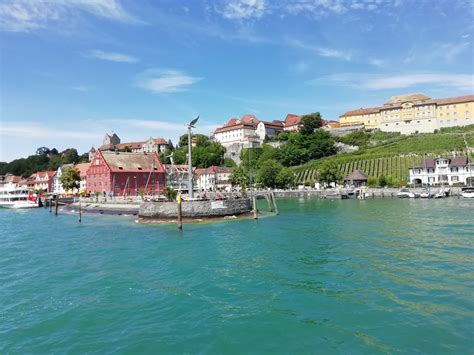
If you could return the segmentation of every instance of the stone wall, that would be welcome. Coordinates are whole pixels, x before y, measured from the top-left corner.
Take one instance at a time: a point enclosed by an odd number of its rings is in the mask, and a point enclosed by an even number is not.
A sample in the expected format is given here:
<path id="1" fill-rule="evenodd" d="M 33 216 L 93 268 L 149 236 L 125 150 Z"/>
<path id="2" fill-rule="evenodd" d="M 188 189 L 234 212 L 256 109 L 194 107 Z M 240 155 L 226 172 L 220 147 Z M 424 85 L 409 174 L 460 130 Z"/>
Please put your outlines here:
<path id="1" fill-rule="evenodd" d="M 218 217 L 237 215 L 250 212 L 252 209 L 251 200 L 248 198 L 243 198 L 239 199 L 233 199 L 214 201 L 183 201 L 182 206 L 182 214 L 183 218 L 195 218 Z M 149 203 L 144 203 L 140 206 L 139 215 L 140 217 L 151 218 L 177 218 L 177 209 L 178 207 L 176 202 L 147 202 Z"/>

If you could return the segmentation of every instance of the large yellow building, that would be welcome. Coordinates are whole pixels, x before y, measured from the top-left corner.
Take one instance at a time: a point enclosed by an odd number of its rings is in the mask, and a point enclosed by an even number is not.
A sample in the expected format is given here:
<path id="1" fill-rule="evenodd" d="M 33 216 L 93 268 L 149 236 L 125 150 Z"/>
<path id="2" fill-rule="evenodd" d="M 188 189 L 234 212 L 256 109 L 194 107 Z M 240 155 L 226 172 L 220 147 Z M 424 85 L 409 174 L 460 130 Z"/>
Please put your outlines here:
<path id="1" fill-rule="evenodd" d="M 409 134 L 417 132 L 424 133 L 432 132 L 437 129 L 445 127 L 462 126 L 474 124 L 474 95 L 456 97 L 441 99 L 432 99 L 425 95 L 418 93 L 390 97 L 390 99 L 381 106 L 372 108 L 363 108 L 356 110 L 349 111 L 340 116 L 340 122 L 341 126 L 348 126 L 362 124 L 369 129 L 379 129 L 383 131 L 395 131 L 404 134 Z"/>

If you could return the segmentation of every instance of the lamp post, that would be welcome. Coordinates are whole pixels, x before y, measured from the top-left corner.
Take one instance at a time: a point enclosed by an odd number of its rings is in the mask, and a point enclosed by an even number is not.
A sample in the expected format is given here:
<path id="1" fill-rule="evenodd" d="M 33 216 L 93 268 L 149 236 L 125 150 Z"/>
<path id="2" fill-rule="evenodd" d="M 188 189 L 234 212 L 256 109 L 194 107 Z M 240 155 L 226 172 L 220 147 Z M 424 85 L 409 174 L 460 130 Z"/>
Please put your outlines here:
<path id="1" fill-rule="evenodd" d="M 188 179 L 189 199 L 193 199 L 194 196 L 193 191 L 193 184 L 192 163 L 192 148 L 191 133 L 191 129 L 194 128 L 199 118 L 199 116 L 198 116 L 194 119 L 187 125 L 188 129 Z"/>

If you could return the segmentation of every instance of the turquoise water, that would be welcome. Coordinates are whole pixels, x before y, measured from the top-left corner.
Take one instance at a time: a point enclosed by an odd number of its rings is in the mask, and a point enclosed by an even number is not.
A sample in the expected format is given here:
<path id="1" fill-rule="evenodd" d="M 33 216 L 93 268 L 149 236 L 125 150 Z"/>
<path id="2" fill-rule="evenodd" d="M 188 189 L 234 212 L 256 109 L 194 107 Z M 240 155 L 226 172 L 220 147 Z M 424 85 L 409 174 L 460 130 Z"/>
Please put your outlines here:
<path id="1" fill-rule="evenodd" d="M 474 333 L 474 201 L 454 199 L 428 201 L 387 199 L 360 201 L 295 200 L 279 200 L 280 217 L 193 225 L 186 224 L 182 233 L 173 226 L 139 225 L 125 218 L 85 215 L 81 225 L 73 215 L 52 215 L 45 209 L 30 211 L 0 210 L 0 353 L 188 353 L 390 353 L 394 352 L 451 353 L 472 353 Z"/>

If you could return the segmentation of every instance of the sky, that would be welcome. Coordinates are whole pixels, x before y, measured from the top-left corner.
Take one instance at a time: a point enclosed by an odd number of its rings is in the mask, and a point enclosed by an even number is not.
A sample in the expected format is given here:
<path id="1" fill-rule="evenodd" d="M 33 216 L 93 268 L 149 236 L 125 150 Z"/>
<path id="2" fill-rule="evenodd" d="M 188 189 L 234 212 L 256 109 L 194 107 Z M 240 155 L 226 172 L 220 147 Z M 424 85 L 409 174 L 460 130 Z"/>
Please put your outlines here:
<path id="1" fill-rule="evenodd" d="M 437 98 L 474 94 L 473 60 L 474 0 L 173 0 L 0 0 L 0 161 L 8 161 L 33 154 L 41 145 L 60 150 L 76 147 L 80 154 L 101 145 L 105 133 L 116 132 L 123 142 L 145 140 L 152 136 L 175 140 L 186 131 L 185 124 L 200 114 L 196 132 L 208 134 L 231 118 L 250 113 L 263 120 L 284 119 L 287 113 L 300 114 L 320 112 L 323 118 L 336 120 L 347 110 L 382 105 L 390 96 L 418 92 Z"/>

